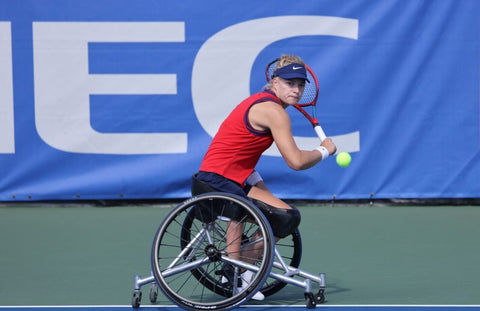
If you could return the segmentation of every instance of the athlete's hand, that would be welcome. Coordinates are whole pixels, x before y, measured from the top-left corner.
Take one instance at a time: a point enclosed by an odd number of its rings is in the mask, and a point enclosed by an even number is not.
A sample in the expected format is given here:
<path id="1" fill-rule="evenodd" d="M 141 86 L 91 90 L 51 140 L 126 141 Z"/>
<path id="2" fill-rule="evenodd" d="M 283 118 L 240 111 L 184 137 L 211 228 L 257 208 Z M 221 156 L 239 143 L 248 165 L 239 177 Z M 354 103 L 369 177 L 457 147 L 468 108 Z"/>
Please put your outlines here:
<path id="1" fill-rule="evenodd" d="M 337 150 L 336 146 L 331 139 L 327 137 L 327 138 L 322 141 L 321 146 L 325 147 L 329 152 L 329 155 L 331 155 L 335 154 Z"/>

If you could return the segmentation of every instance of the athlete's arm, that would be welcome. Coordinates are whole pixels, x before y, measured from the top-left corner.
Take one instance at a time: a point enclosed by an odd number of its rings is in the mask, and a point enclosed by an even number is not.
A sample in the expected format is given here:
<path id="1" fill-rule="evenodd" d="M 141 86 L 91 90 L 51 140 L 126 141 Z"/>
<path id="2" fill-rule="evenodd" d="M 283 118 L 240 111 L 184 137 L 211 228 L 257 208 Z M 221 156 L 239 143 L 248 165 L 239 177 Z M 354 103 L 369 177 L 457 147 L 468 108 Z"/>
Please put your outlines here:
<path id="1" fill-rule="evenodd" d="M 251 106 L 249 113 L 249 121 L 252 126 L 259 130 L 270 130 L 272 134 L 277 147 L 288 166 L 295 170 L 303 170 L 311 167 L 322 160 L 322 154 L 317 150 L 300 150 L 294 141 L 291 129 L 291 123 L 290 118 L 284 108 L 275 102 L 264 102 Z"/>

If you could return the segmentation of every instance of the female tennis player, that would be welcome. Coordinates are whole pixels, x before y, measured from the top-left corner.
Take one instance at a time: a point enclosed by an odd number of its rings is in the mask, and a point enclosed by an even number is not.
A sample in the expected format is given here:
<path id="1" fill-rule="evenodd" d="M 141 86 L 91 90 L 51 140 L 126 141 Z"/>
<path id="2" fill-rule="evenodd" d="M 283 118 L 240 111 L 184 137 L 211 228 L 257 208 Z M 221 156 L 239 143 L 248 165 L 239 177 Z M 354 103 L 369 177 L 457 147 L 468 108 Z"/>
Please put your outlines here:
<path id="1" fill-rule="evenodd" d="M 293 55 L 281 55 L 273 72 L 273 77 L 262 91 L 249 97 L 240 103 L 223 122 L 208 149 L 195 178 L 207 184 L 217 191 L 231 193 L 250 199 L 260 208 L 269 221 L 276 240 L 286 237 L 296 230 L 300 222 L 300 215 L 299 211 L 278 198 L 268 189 L 259 173 L 254 169 L 261 155 L 274 142 L 288 166 L 294 170 L 301 170 L 308 169 L 336 152 L 336 146 L 329 137 L 323 140 L 319 146 L 312 150 L 300 150 L 295 143 L 291 129 L 291 120 L 285 109 L 298 103 L 302 97 L 306 83 L 309 83 L 304 63 L 300 57 Z M 237 259 L 241 256 L 240 251 L 240 243 L 232 243 L 227 250 L 230 256 Z M 242 235 L 242 226 L 230 225 L 232 232 L 227 232 L 227 238 Z M 249 281 L 249 270 L 242 277 L 244 287 Z M 259 291 L 252 299 L 264 300 L 263 294 Z"/>

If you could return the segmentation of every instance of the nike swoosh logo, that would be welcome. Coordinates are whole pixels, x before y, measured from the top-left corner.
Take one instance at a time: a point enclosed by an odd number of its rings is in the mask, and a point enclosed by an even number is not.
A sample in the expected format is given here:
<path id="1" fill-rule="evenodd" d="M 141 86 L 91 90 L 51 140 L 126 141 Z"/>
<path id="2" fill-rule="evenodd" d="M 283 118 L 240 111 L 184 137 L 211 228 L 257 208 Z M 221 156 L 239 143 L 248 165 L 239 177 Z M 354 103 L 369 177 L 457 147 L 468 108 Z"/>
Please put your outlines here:
<path id="1" fill-rule="evenodd" d="M 292 68 L 293 70 L 297 70 L 302 68 L 304 67 L 297 67 L 293 66 Z"/>

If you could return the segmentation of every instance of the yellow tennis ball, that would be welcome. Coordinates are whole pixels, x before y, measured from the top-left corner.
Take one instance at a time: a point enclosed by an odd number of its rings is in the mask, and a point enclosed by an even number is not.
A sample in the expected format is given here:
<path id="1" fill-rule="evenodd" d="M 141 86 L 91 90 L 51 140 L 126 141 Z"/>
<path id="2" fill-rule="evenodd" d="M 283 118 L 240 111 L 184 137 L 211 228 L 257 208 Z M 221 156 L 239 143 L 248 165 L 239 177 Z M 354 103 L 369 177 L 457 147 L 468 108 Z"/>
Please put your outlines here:
<path id="1" fill-rule="evenodd" d="M 345 152 L 341 152 L 337 154 L 336 159 L 337 164 L 341 167 L 346 167 L 350 165 L 351 161 L 351 157 L 349 153 Z"/>

